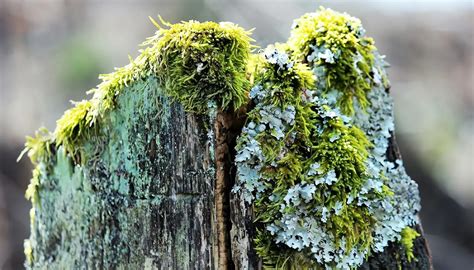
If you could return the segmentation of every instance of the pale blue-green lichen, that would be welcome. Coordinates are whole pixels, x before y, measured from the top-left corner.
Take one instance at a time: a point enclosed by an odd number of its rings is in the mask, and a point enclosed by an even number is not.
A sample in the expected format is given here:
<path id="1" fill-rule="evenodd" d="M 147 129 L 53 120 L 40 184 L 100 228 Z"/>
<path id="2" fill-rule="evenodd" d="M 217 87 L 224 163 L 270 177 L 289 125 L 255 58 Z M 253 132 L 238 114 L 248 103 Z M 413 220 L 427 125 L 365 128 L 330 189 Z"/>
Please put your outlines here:
<path id="1" fill-rule="evenodd" d="M 315 268 L 317 264 L 329 267 L 346 268 L 361 264 L 368 253 L 372 241 L 371 230 L 375 224 L 367 207 L 358 205 L 356 201 L 349 202 L 350 197 L 356 197 L 361 191 L 368 178 L 365 165 L 369 143 L 358 128 L 345 124 L 343 119 L 312 91 L 314 79 L 307 66 L 290 60 L 287 53 L 270 46 L 264 53 L 266 62 L 256 80 L 256 84 L 251 91 L 251 97 L 256 104 L 255 108 L 249 112 L 247 122 L 238 141 L 236 161 L 238 172 L 238 180 L 233 192 L 242 192 L 246 201 L 253 203 L 257 222 L 261 224 L 255 240 L 257 253 L 262 257 L 266 266 L 285 267 L 292 265 L 302 265 Z M 384 190 L 370 190 L 370 195 L 374 197 L 384 197 Z"/>
<path id="2" fill-rule="evenodd" d="M 307 114 L 297 107 L 295 116 L 290 117 L 290 122 L 283 120 L 282 113 L 295 105 L 290 103 L 283 106 L 275 99 L 282 96 L 279 82 L 259 80 L 250 92 L 251 97 L 257 105 L 250 113 L 248 122 L 239 140 L 237 162 L 239 179 L 233 192 L 241 192 L 246 200 L 253 204 L 260 226 L 255 241 L 257 252 L 270 267 L 281 268 L 298 265 L 303 268 L 351 269 L 359 267 L 369 255 L 383 251 L 391 242 L 400 241 L 406 249 L 408 261 L 412 259 L 413 240 L 419 235 L 411 228 L 418 224 L 417 214 L 420 208 L 417 186 L 407 175 L 400 160 L 389 161 L 386 154 L 391 134 L 394 130 L 392 101 L 386 90 L 388 83 L 384 69 L 385 64 L 373 45 L 372 39 L 366 37 L 360 21 L 348 15 L 322 9 L 316 13 L 308 14 L 295 21 L 295 27 L 287 44 L 279 46 L 287 51 L 266 53 L 267 62 L 284 74 L 300 61 L 306 62 L 311 68 L 316 78 L 316 87 L 293 92 L 296 97 L 313 104 L 313 111 L 322 118 L 322 122 L 311 122 Z M 322 153 L 328 150 L 320 145 L 333 147 L 341 141 L 344 134 L 337 129 L 330 132 L 326 140 L 313 136 L 311 142 L 296 140 L 303 137 L 295 126 L 301 125 L 308 129 L 315 129 L 319 135 L 325 131 L 325 119 L 338 119 L 340 128 L 360 128 L 365 135 L 361 135 L 360 141 L 369 140 L 366 145 L 368 154 L 363 156 L 363 164 L 358 172 L 361 182 L 352 183 L 340 175 L 348 165 L 330 167 L 330 160 L 318 160 L 304 155 L 304 150 L 317 149 Z M 347 214 L 352 205 L 366 210 L 369 232 L 364 235 L 364 241 L 348 241 L 348 236 L 337 234 L 337 221 L 332 218 Z M 326 189 L 342 182 L 348 193 L 342 198 L 336 199 L 340 194 L 337 189 Z M 331 158 L 338 160 L 343 152 L 343 148 L 338 148 Z M 343 219 L 349 226 L 358 227 L 357 220 Z M 306 166 L 301 166 L 300 159 L 308 162 Z M 263 73 L 268 73 L 269 67 L 263 66 Z M 265 120 L 267 115 L 273 115 L 269 120 Z M 273 144 L 269 137 L 278 141 Z M 295 155 L 296 149 L 302 152 Z M 292 177 L 281 178 L 286 174 Z M 278 79 L 284 81 L 285 75 Z M 260 211 L 265 211 L 261 218 Z M 365 150 L 358 149 L 359 154 Z"/>

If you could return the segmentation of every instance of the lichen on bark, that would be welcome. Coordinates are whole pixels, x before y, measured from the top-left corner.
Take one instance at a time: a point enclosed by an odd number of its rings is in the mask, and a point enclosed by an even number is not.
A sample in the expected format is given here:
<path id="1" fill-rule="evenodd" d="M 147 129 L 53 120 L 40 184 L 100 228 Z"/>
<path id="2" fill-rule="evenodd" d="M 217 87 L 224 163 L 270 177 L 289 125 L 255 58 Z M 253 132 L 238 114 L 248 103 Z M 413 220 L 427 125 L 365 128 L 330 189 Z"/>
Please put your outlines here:
<path id="1" fill-rule="evenodd" d="M 418 212 L 420 207 L 416 183 L 406 174 L 400 156 L 391 159 L 387 153 L 391 147 L 391 137 L 394 129 L 392 103 L 388 91 L 388 81 L 384 70 L 386 64 L 378 53 L 371 38 L 367 37 L 359 20 L 348 15 L 322 8 L 314 13 L 309 13 L 296 20 L 287 43 L 268 48 L 263 54 L 264 62 L 250 94 L 255 107 L 248 114 L 249 118 L 238 141 L 236 161 L 238 170 L 235 192 L 235 207 L 252 207 L 252 211 L 236 211 L 253 220 L 257 230 L 252 235 L 255 241 L 251 244 L 263 261 L 264 267 L 282 269 L 298 267 L 305 269 L 351 269 L 366 266 L 366 262 L 384 255 L 384 251 L 394 245 L 404 251 L 390 254 L 398 259 L 395 266 L 419 269 L 428 269 L 426 250 L 421 250 L 419 262 L 412 264 L 414 243 L 420 235 L 414 228 L 419 228 Z M 313 71 L 315 85 L 294 82 L 307 81 L 305 69 Z M 238 245 L 245 246 L 246 236 L 239 235 Z M 240 222 L 236 225 L 249 229 L 247 224 Z"/>

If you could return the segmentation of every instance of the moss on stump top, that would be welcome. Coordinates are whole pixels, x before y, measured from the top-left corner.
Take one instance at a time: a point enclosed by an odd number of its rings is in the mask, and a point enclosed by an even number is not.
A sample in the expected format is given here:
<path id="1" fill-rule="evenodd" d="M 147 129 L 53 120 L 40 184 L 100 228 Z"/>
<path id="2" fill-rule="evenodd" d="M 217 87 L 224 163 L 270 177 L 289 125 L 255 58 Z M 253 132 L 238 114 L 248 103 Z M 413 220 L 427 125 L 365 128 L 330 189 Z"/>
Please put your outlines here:
<path id="1" fill-rule="evenodd" d="M 247 63 L 253 48 L 252 41 L 250 37 L 251 31 L 247 31 L 233 23 L 225 22 L 219 23 L 190 21 L 173 24 L 168 23 L 161 20 L 162 26 L 150 18 L 158 29 L 155 35 L 147 39 L 142 45 L 145 49 L 140 50 L 140 55 L 134 59 L 130 58 L 130 63 L 124 67 L 118 68 L 113 73 L 100 75 L 101 82 L 96 88 L 87 92 L 93 95 L 92 99 L 75 102 L 75 107 L 68 109 L 57 122 L 57 126 L 53 134 L 44 128 L 40 129 L 34 137 L 28 137 L 25 150 L 35 165 L 41 160 L 47 161 L 51 146 L 63 146 L 76 163 L 83 163 L 83 156 L 78 146 L 87 138 L 97 132 L 100 120 L 107 111 L 114 108 L 117 96 L 130 85 L 149 76 L 156 76 L 165 93 L 182 104 L 186 111 L 196 113 L 206 113 L 209 103 L 214 103 L 221 109 L 237 109 L 247 101 L 250 84 L 247 73 Z"/>

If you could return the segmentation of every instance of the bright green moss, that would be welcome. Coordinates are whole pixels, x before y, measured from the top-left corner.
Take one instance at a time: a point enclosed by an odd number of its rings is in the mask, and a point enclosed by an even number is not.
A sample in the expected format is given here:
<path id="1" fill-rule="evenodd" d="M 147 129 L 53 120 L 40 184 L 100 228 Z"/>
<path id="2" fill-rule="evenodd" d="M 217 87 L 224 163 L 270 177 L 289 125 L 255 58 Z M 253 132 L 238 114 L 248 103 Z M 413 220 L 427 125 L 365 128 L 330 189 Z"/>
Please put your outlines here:
<path id="1" fill-rule="evenodd" d="M 56 129 L 54 133 L 56 146 L 58 147 L 62 145 L 75 161 L 76 163 L 80 163 L 81 159 L 83 156 L 82 151 L 81 140 L 86 137 L 88 132 L 90 132 L 92 118 L 89 112 L 92 107 L 92 103 L 86 100 L 76 103 L 74 107 L 66 111 L 62 117 L 58 120 Z"/>
<path id="2" fill-rule="evenodd" d="M 33 261 L 33 251 L 30 240 L 25 240 L 24 243 L 24 251 L 26 259 L 27 264 L 30 265 Z"/>
<path id="3" fill-rule="evenodd" d="M 37 205 L 37 204 L 39 200 L 38 192 L 38 188 L 40 184 L 40 176 L 41 172 L 40 170 L 40 166 L 36 166 L 34 170 L 33 168 L 32 177 L 25 193 L 25 195 L 26 199 L 31 200 L 31 201 L 33 205 Z"/>
<path id="4" fill-rule="evenodd" d="M 45 167 L 49 160 L 51 155 L 51 150 L 53 143 L 53 135 L 45 128 L 41 128 L 35 133 L 35 137 L 27 137 L 26 139 L 25 148 L 20 155 L 18 159 L 19 159 L 27 152 L 30 159 L 35 166 L 32 173 L 32 177 L 25 193 L 25 197 L 32 202 L 33 205 L 38 205 L 39 199 L 38 192 L 38 188 L 40 185 L 40 180 L 41 174 L 45 172 Z"/>
<path id="5" fill-rule="evenodd" d="M 417 237 L 421 236 L 420 235 L 417 231 L 412 228 L 408 227 L 405 227 L 401 232 L 401 244 L 404 246 L 406 254 L 407 259 L 410 263 L 414 257 L 413 250 L 414 245 L 414 241 Z"/>
<path id="6" fill-rule="evenodd" d="M 34 165 L 37 165 L 39 162 L 47 160 L 51 153 L 50 147 L 54 140 L 53 134 L 52 134 L 45 128 L 43 127 L 35 132 L 35 137 L 26 136 L 25 148 L 20 155 L 18 159 L 19 161 L 25 153 L 28 153 L 28 156 Z"/>
<path id="7" fill-rule="evenodd" d="M 293 56 L 300 61 L 307 62 L 321 74 L 324 79 L 322 91 L 326 93 L 333 89 L 343 93 L 337 104 L 345 114 L 351 115 L 354 113 L 353 98 L 357 98 L 363 109 L 369 104 L 365 93 L 371 89 L 374 74 L 371 69 L 374 61 L 373 53 L 376 49 L 372 38 L 365 37 L 360 20 L 343 13 L 334 12 L 330 9 L 320 8 L 319 12 L 306 14 L 295 21 L 295 26 L 287 43 L 293 51 Z"/>
<path id="8" fill-rule="evenodd" d="M 207 22 L 201 23 L 193 21 L 172 25 L 167 29 L 160 29 L 161 36 L 157 43 L 159 50 L 157 54 L 157 74 L 165 88 L 171 96 L 180 101 L 188 111 L 203 113 L 207 110 L 208 101 L 215 101 L 219 108 L 230 108 L 238 109 L 245 101 L 250 85 L 246 75 L 246 67 L 252 46 L 249 43 L 253 40 L 249 37 L 250 33 L 231 23 L 223 23 Z"/>

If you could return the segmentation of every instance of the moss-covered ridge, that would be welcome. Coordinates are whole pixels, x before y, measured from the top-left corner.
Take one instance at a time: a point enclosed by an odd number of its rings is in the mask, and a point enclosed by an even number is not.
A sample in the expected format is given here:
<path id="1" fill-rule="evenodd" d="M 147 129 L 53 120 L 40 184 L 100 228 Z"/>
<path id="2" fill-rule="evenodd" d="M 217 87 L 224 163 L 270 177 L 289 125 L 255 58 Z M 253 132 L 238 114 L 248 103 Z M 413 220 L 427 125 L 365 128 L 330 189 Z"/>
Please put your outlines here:
<path id="1" fill-rule="evenodd" d="M 237 109 L 246 101 L 250 85 L 246 71 L 248 59 L 253 47 L 250 36 L 251 32 L 227 22 L 223 23 L 190 21 L 172 24 L 162 21 L 163 27 L 154 21 L 155 25 L 159 28 L 155 35 L 147 39 L 142 45 L 145 49 L 140 50 L 140 55 L 135 59 L 130 59 L 130 63 L 109 74 L 101 75 L 102 82 L 95 88 L 88 92 L 93 94 L 92 100 L 85 100 L 75 103 L 75 107 L 67 110 L 57 122 L 57 126 L 53 134 L 44 129 L 36 133 L 36 136 L 27 138 L 26 149 L 33 163 L 37 164 L 40 160 L 46 161 L 50 153 L 49 146 L 63 146 L 76 163 L 83 163 L 85 158 L 81 144 L 86 139 L 96 135 L 100 131 L 99 124 L 101 118 L 109 110 L 114 108 L 116 97 L 130 85 L 149 76 L 156 76 L 166 93 L 182 104 L 187 111 L 197 113 L 206 113 L 208 102 L 214 101 L 220 109 Z"/>

